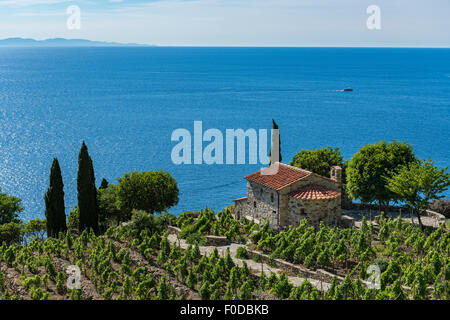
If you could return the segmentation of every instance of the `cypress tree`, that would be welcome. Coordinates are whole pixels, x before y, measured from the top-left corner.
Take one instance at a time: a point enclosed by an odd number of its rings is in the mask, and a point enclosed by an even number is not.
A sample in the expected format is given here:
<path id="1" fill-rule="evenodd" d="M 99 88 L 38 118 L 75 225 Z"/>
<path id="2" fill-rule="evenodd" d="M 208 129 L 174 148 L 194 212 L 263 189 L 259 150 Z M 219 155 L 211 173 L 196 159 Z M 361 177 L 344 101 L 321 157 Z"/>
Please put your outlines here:
<path id="1" fill-rule="evenodd" d="M 45 210 L 47 229 L 47 235 L 50 237 L 57 237 L 60 232 L 65 232 L 67 229 L 66 222 L 63 183 L 60 166 L 57 158 L 54 158 L 50 172 L 50 182 L 49 187 L 44 197 L 46 210 Z"/>
<path id="2" fill-rule="evenodd" d="M 109 183 L 104 177 L 101 182 L 101 184 L 99 188 L 100 189 L 107 189 L 109 185 Z"/>
<path id="3" fill-rule="evenodd" d="M 79 164 L 77 180 L 78 201 L 79 215 L 79 227 L 80 231 L 92 229 L 96 234 L 98 231 L 98 211 L 99 213 L 97 198 L 97 190 L 95 184 L 95 179 L 93 165 L 91 157 L 89 155 L 87 147 L 84 141 L 80 150 L 78 161 Z"/>

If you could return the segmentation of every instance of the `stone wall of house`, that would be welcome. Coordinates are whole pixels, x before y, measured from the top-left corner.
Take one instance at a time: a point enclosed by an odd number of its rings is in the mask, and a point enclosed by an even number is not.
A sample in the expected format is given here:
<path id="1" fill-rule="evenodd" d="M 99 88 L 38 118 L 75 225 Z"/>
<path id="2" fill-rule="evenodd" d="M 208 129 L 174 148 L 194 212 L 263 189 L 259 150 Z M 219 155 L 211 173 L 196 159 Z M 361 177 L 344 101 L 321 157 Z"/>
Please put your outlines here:
<path id="1" fill-rule="evenodd" d="M 317 175 L 311 174 L 311 175 L 301 180 L 297 181 L 286 187 L 280 191 L 280 226 L 287 226 L 291 224 L 290 221 L 294 220 L 295 216 L 290 215 L 290 209 L 289 204 L 291 199 L 288 194 L 300 188 L 309 184 L 316 184 L 323 185 L 334 190 L 338 190 L 341 191 L 341 184 L 334 181 L 330 179 L 324 179 Z M 311 204 L 310 210 L 317 212 L 321 206 L 328 206 L 328 203 L 322 203 L 320 204 Z M 339 207 L 337 215 L 341 216 L 340 215 L 340 202 L 341 201 L 340 197 L 331 202 L 338 201 Z M 312 219 L 313 221 L 319 219 L 315 213 Z M 334 206 L 334 204 L 330 204 L 330 206 Z M 317 201 L 323 201 L 321 200 L 314 200 Z"/>
<path id="2" fill-rule="evenodd" d="M 300 217 L 300 211 L 303 207 L 306 213 L 310 213 L 309 222 L 313 225 L 319 224 L 321 220 L 330 225 L 338 223 L 341 215 L 341 198 L 326 200 L 320 200 L 308 201 L 304 203 L 298 203 L 299 200 L 293 199 L 288 196 L 289 193 L 311 183 L 323 185 L 335 190 L 341 190 L 341 184 L 329 179 L 324 179 L 319 176 L 312 174 L 304 179 L 293 183 L 279 192 L 275 190 L 251 181 L 247 181 L 247 198 L 236 200 L 234 213 L 236 218 L 241 218 L 245 216 L 249 216 L 261 222 L 268 221 L 272 228 L 277 228 L 281 226 L 298 225 Z M 298 214 L 290 213 L 298 211 Z"/>
<path id="3" fill-rule="evenodd" d="M 291 198 L 289 198 L 288 205 L 288 225 L 298 226 L 298 225 L 302 219 L 307 219 L 309 225 L 315 226 L 319 226 L 320 222 L 323 221 L 325 225 L 336 225 L 340 222 L 341 216 L 341 212 L 340 197 L 330 199 L 306 200 Z"/>
<path id="4" fill-rule="evenodd" d="M 254 182 L 248 181 L 247 184 L 247 211 L 250 216 L 264 223 L 263 221 L 268 221 L 271 227 L 278 227 L 278 201 L 279 203 L 278 193 L 276 190 L 272 189 Z"/>
<path id="5" fill-rule="evenodd" d="M 233 212 L 235 219 L 239 220 L 246 215 L 250 214 L 249 213 L 248 206 L 248 198 L 241 198 L 243 199 L 235 200 L 235 207 Z"/>

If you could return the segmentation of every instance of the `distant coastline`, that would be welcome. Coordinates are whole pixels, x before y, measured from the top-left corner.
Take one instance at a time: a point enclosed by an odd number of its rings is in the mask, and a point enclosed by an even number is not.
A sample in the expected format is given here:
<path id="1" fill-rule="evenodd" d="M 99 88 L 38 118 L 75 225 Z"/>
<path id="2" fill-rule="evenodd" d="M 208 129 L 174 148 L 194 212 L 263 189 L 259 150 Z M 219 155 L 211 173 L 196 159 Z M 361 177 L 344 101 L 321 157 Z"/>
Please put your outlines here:
<path id="1" fill-rule="evenodd" d="M 119 47 L 151 47 L 155 45 L 151 45 L 130 43 L 107 42 L 103 41 L 94 41 L 83 39 L 74 39 L 56 38 L 41 40 L 37 40 L 29 38 L 7 38 L 5 39 L 0 39 L 0 47 Z"/>

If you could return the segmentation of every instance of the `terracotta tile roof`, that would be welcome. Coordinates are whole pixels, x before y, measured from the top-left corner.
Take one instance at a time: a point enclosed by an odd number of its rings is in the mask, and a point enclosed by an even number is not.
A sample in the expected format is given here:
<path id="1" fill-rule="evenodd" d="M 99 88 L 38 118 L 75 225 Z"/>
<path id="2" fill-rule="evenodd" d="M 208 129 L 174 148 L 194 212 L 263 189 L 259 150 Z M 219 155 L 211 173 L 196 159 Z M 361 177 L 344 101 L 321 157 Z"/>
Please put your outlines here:
<path id="1" fill-rule="evenodd" d="M 302 187 L 297 190 L 290 193 L 289 196 L 298 199 L 316 200 L 323 199 L 330 199 L 335 198 L 341 195 L 341 192 L 334 190 L 322 185 L 313 184 L 309 184 Z"/>
<path id="2" fill-rule="evenodd" d="M 294 182 L 302 179 L 312 174 L 311 172 L 298 168 L 277 162 L 269 167 L 256 172 L 245 177 L 245 179 L 264 185 L 275 190 L 279 190 L 290 184 Z M 264 170 L 275 170 L 274 174 L 262 174 Z M 278 165 L 278 171 L 275 171 L 277 167 Z"/>
<path id="3" fill-rule="evenodd" d="M 236 202 L 242 200 L 248 199 L 248 197 L 243 197 L 241 198 L 235 199 L 232 201 Z"/>

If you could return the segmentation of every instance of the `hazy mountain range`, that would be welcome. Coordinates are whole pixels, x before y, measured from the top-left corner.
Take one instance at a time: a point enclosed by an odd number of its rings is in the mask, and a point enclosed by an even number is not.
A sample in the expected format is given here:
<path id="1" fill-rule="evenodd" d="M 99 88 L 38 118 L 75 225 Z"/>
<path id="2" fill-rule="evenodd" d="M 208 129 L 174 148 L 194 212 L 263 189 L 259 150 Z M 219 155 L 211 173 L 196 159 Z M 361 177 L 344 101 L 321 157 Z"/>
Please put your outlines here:
<path id="1" fill-rule="evenodd" d="M 72 39 L 58 38 L 42 40 L 29 39 L 25 38 L 9 38 L 5 39 L 0 39 L 0 47 L 101 47 L 124 46 L 150 46 L 148 45 L 137 44 L 131 43 L 120 43 L 112 42 L 94 41 L 82 39 Z"/>

